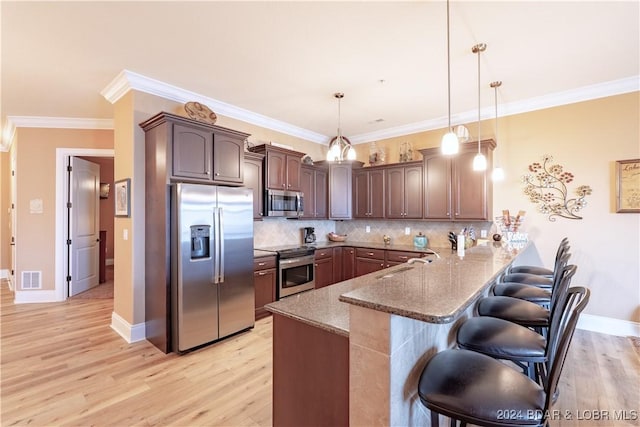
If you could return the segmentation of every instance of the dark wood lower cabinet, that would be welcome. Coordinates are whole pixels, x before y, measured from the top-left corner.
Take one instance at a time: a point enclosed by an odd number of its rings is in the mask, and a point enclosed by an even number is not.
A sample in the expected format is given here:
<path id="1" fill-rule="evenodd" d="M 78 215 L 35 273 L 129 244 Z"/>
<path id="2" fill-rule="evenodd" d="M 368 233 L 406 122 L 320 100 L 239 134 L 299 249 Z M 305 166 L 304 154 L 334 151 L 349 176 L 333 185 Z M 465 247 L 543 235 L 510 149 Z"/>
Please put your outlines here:
<path id="1" fill-rule="evenodd" d="M 315 288 L 318 289 L 333 284 L 334 283 L 333 248 L 316 250 L 315 257 Z"/>
<path id="2" fill-rule="evenodd" d="M 273 425 L 281 427 L 316 426 L 349 426 L 349 342 L 348 338 L 274 313 L 273 318 Z"/>
<path id="3" fill-rule="evenodd" d="M 343 247 L 342 256 L 342 280 L 347 280 L 351 279 L 355 277 L 355 249 L 352 247 Z"/>
<path id="4" fill-rule="evenodd" d="M 384 260 L 365 258 L 356 257 L 355 268 L 355 276 L 358 277 L 370 273 L 381 270 L 385 268 Z"/>
<path id="5" fill-rule="evenodd" d="M 276 258 L 273 256 L 254 258 L 254 277 L 255 299 L 255 319 L 257 320 L 269 316 L 271 313 L 265 310 L 264 306 L 276 300 L 276 278 L 277 274 L 276 263 Z"/>

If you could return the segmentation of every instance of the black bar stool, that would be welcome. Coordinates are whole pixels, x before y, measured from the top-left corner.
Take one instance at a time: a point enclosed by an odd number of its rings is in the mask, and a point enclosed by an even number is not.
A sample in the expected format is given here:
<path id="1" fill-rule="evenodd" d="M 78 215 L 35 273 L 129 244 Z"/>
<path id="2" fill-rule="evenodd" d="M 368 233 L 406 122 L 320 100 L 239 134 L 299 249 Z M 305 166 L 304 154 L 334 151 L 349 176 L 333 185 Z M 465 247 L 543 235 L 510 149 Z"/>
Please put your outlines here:
<path id="1" fill-rule="evenodd" d="M 560 330 L 560 321 L 566 309 L 569 295 L 567 291 L 555 305 L 550 315 L 548 339 L 529 328 L 510 321 L 494 317 L 473 317 L 466 320 L 457 331 L 457 343 L 460 348 L 479 352 L 498 359 L 508 360 L 519 366 L 532 379 L 538 382 L 543 381 L 546 377 L 545 363 L 554 351 L 554 347 L 557 343 L 557 337 Z M 575 268 L 568 268 L 563 271 L 561 279 L 563 283 L 559 284 L 560 289 L 567 288 L 576 270 Z"/>
<path id="2" fill-rule="evenodd" d="M 549 278 L 552 278 L 555 270 L 551 270 L 540 266 L 523 265 L 521 266 L 514 266 L 509 269 L 508 274 L 515 273 L 522 273 L 533 274 Z M 560 258 L 562 252 L 569 249 L 569 239 L 566 237 L 561 240 L 561 241 L 558 247 L 554 263 Z"/>
<path id="3" fill-rule="evenodd" d="M 497 427 L 548 426 L 550 421 L 548 417 L 553 403 L 553 394 L 557 387 L 567 353 L 578 319 L 588 302 L 590 294 L 588 289 L 581 287 L 572 287 L 568 293 L 568 308 L 565 312 L 567 316 L 560 323 L 562 331 L 555 350 L 547 362 L 549 375 L 547 380 L 541 385 L 502 362 L 483 354 L 468 350 L 458 349 L 446 350 L 436 354 L 427 364 L 423 370 L 418 384 L 418 394 L 423 405 L 431 411 L 431 427 L 439 427 L 439 415 L 450 417 L 453 426 L 459 421 L 461 425 L 472 424 L 480 426 Z"/>
<path id="4" fill-rule="evenodd" d="M 529 284 L 549 289 L 552 285 L 554 276 L 559 271 L 558 267 L 563 265 L 562 261 L 569 252 L 570 247 L 568 244 L 568 240 L 565 238 L 561 243 L 558 248 L 554 262 L 554 270 L 549 270 L 541 267 L 529 266 L 520 266 L 512 267 L 508 274 L 503 275 L 500 281 L 503 282 L 512 282 Z M 565 266 L 569 258 L 566 258 Z M 533 273 L 536 271 L 543 274 Z"/>

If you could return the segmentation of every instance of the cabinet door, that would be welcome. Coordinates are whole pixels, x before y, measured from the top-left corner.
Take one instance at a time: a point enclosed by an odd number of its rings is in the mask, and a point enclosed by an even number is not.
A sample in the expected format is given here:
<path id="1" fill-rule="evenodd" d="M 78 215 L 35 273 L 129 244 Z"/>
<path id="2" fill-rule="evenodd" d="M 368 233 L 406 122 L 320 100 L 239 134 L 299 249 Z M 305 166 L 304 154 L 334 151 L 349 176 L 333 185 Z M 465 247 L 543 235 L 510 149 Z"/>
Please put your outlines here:
<path id="1" fill-rule="evenodd" d="M 355 276 L 357 277 L 373 272 L 381 270 L 384 268 L 384 261 L 382 260 L 363 258 L 357 257 L 355 263 Z"/>
<path id="2" fill-rule="evenodd" d="M 266 160 L 266 188 L 282 190 L 286 189 L 286 155 L 283 153 L 267 151 Z"/>
<path id="3" fill-rule="evenodd" d="M 353 218 L 369 218 L 370 210 L 369 202 L 370 198 L 369 179 L 369 172 L 367 171 L 360 170 L 353 173 Z"/>
<path id="4" fill-rule="evenodd" d="M 343 281 L 343 247 L 334 247 L 333 250 L 333 277 L 332 284 L 334 284 Z"/>
<path id="5" fill-rule="evenodd" d="M 263 168 L 261 160 L 245 160 L 244 171 L 244 186 L 253 190 L 253 216 L 254 220 L 262 219 L 263 215 L 264 202 L 263 199 L 262 180 Z"/>
<path id="6" fill-rule="evenodd" d="M 368 195 L 370 208 L 369 213 L 369 218 L 384 218 L 385 212 L 385 188 L 384 169 L 369 171 L 369 184 Z"/>
<path id="7" fill-rule="evenodd" d="M 266 270 L 254 271 L 255 302 L 255 320 L 268 316 L 269 312 L 263 308 L 264 306 L 276 300 L 276 269 L 268 269 Z"/>
<path id="8" fill-rule="evenodd" d="M 339 165 L 330 165 L 329 176 L 329 219 L 351 219 L 352 215 L 352 171 L 350 165 Z"/>
<path id="9" fill-rule="evenodd" d="M 292 191 L 301 191 L 301 158 L 289 155 L 286 155 L 286 189 Z"/>
<path id="10" fill-rule="evenodd" d="M 211 169 L 213 142 L 213 133 L 179 124 L 174 124 L 173 129 L 172 170 L 173 177 L 192 178 L 209 181 L 211 180 Z"/>
<path id="11" fill-rule="evenodd" d="M 300 174 L 301 190 L 303 192 L 304 200 L 304 204 L 303 217 L 308 218 L 314 218 L 316 214 L 316 205 L 315 201 L 316 197 L 315 190 L 315 171 L 311 168 L 303 167 Z"/>
<path id="12" fill-rule="evenodd" d="M 417 165 L 404 168 L 404 196 L 405 213 L 404 218 L 422 218 L 423 206 L 423 169 L 422 165 Z"/>
<path id="13" fill-rule="evenodd" d="M 316 289 L 324 287 L 332 284 L 333 278 L 333 257 L 328 257 L 324 258 L 315 260 L 315 287 Z"/>
<path id="14" fill-rule="evenodd" d="M 404 191 L 404 168 L 400 167 L 390 168 L 385 170 L 386 178 L 386 218 L 398 218 L 403 219 L 405 214 Z"/>
<path id="15" fill-rule="evenodd" d="M 424 218 L 429 219 L 451 219 L 453 216 L 451 210 L 451 160 L 439 154 L 435 154 L 425 155 L 423 160 L 424 164 Z"/>
<path id="16" fill-rule="evenodd" d="M 315 170 L 315 218 L 328 218 L 327 200 L 328 178 L 326 170 Z"/>
<path id="17" fill-rule="evenodd" d="M 243 155 L 244 149 L 244 141 L 239 139 L 233 138 L 223 135 L 214 135 L 213 164 L 213 180 L 217 182 L 232 183 L 242 184 L 244 177 L 243 171 L 244 167 Z"/>
<path id="18" fill-rule="evenodd" d="M 454 219 L 459 220 L 488 220 L 487 181 L 487 171 L 474 171 L 472 167 L 473 163 L 473 159 L 477 153 L 476 149 L 459 153 L 454 163 L 454 189 L 455 205 Z M 485 156 L 489 157 L 486 149 L 483 149 Z M 491 170 L 490 165 L 486 170 Z"/>
<path id="19" fill-rule="evenodd" d="M 353 278 L 355 273 L 355 249 L 352 247 L 343 247 L 342 256 L 343 260 L 342 267 L 343 267 L 342 274 L 342 280 L 348 280 Z"/>

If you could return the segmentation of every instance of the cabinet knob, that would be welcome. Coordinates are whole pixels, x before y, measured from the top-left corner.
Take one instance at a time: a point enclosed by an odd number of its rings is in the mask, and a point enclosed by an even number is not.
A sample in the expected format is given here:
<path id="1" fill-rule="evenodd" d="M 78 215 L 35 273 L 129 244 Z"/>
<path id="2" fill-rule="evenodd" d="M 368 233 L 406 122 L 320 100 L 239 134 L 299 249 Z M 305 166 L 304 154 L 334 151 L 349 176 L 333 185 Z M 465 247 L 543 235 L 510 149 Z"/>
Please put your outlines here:
<path id="1" fill-rule="evenodd" d="M 408 259 L 408 257 L 406 256 L 399 256 L 400 259 Z"/>
<path id="2" fill-rule="evenodd" d="M 215 176 L 219 176 L 221 174 L 219 173 L 215 173 Z"/>
<path id="3" fill-rule="evenodd" d="M 315 263 L 315 267 L 318 267 L 318 265 L 319 264 Z"/>
<path id="4" fill-rule="evenodd" d="M 263 262 L 259 262 L 258 264 L 259 266 L 263 266 L 267 263 Z"/>
<path id="5" fill-rule="evenodd" d="M 367 255 L 371 256 L 375 255 L 371 252 L 367 253 Z"/>
<path id="6" fill-rule="evenodd" d="M 380 264 L 381 267 L 384 267 L 384 264 Z"/>
<path id="7" fill-rule="evenodd" d="M 260 276 L 263 276 L 267 273 L 263 272 L 258 272 L 259 277 Z"/>

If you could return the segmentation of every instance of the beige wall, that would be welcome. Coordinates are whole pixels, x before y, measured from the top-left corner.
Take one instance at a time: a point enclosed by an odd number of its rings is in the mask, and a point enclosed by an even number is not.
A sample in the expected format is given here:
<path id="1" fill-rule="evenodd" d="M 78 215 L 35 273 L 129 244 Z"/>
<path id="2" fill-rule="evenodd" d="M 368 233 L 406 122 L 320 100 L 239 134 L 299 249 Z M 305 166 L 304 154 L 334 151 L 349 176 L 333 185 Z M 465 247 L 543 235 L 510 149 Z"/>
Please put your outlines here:
<path id="1" fill-rule="evenodd" d="M 16 289 L 20 290 L 20 272 L 25 270 L 42 271 L 42 282 L 44 290 L 55 290 L 54 268 L 55 246 L 56 148 L 112 148 L 113 141 L 112 130 L 87 130 L 20 128 L 16 131 L 18 137 L 14 145 L 19 154 L 16 158 L 16 185 L 17 192 L 16 215 L 16 262 L 16 277 L 18 285 Z M 41 199 L 43 203 L 43 214 L 31 214 L 29 208 L 32 199 Z"/>
<path id="2" fill-rule="evenodd" d="M 10 248 L 10 242 L 11 232 L 9 208 L 10 210 L 10 152 L 0 152 L 0 270 L 5 270 L 10 271 L 11 267 Z"/>
<path id="3" fill-rule="evenodd" d="M 640 92 L 632 93 L 500 118 L 496 155 L 506 172 L 506 179 L 494 185 L 494 217 L 506 208 L 512 212 L 523 210 L 527 211 L 524 227 L 535 242 L 539 257 L 547 266 L 552 267 L 553 256 L 561 238 L 567 236 L 571 239 L 573 257 L 572 262 L 578 265 L 578 271 L 573 281 L 573 285 L 587 285 L 593 293 L 591 301 L 585 312 L 595 315 L 640 322 L 640 213 L 615 214 L 615 181 L 614 173 L 616 160 L 640 158 L 639 136 L 640 132 Z M 571 192 L 579 185 L 590 185 L 594 193 L 586 198 L 588 203 L 581 220 L 559 218 L 555 221 L 549 221 L 546 216 L 536 211 L 535 207 L 523 193 L 522 176 L 527 173 L 529 164 L 540 160 L 544 154 L 552 155 L 555 161 L 574 174 L 575 180 L 567 186 Z M 444 131 L 440 130 L 380 141 L 376 145 L 387 148 L 387 158 L 396 162 L 399 144 L 406 141 L 411 142 L 414 149 L 437 146 Z M 359 160 L 367 161 L 368 143 L 357 146 Z M 494 121 L 488 121 L 481 126 L 488 132 L 482 137 L 494 137 Z M 472 135 L 476 128 L 475 124 L 469 124 Z"/>

